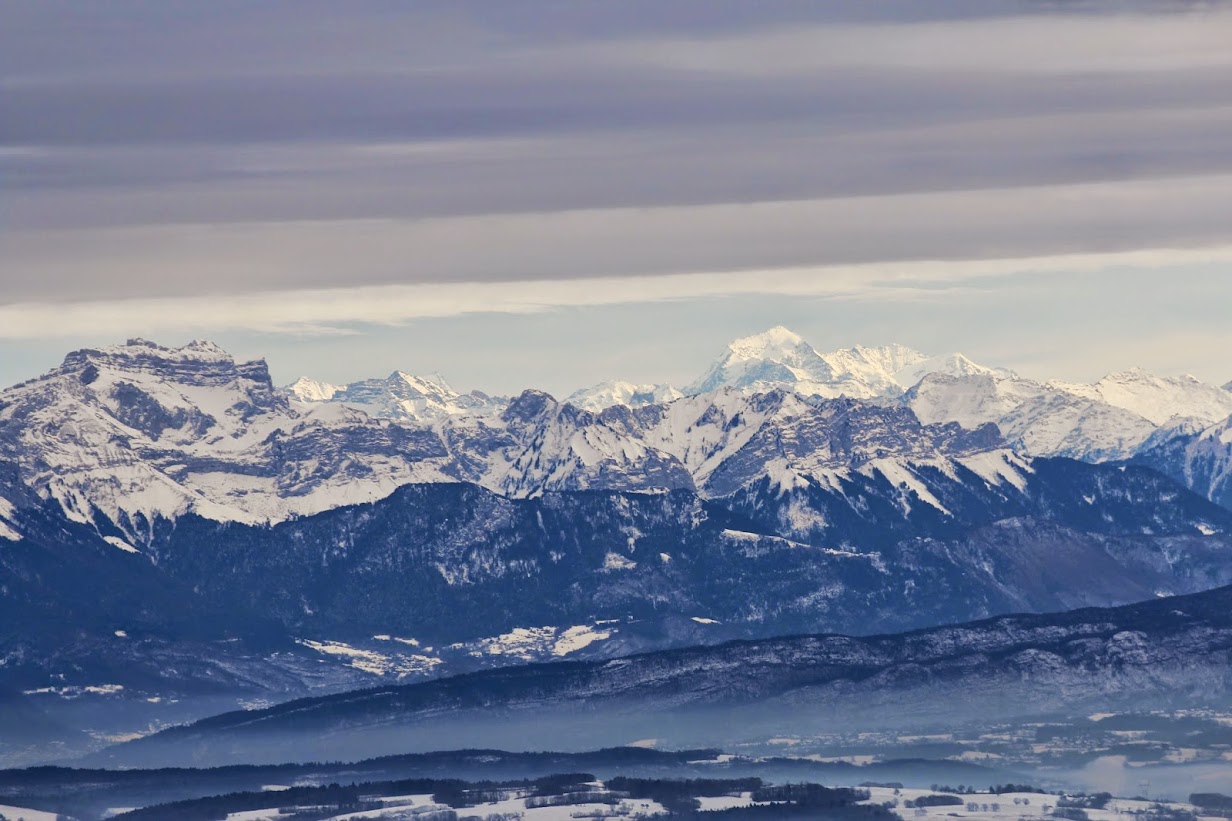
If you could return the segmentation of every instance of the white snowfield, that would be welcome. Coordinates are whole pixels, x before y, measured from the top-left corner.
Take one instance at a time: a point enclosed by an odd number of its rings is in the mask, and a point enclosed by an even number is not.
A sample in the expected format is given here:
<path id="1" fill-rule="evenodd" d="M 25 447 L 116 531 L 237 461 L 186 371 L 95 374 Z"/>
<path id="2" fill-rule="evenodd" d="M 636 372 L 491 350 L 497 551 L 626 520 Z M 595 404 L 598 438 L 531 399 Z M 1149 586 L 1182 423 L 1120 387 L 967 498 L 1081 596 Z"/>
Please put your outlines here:
<path id="1" fill-rule="evenodd" d="M 18 819 L 25 819 L 25 821 L 56 821 L 58 814 L 33 809 L 0 804 L 0 817 L 15 821 Z"/>
<path id="2" fill-rule="evenodd" d="M 121 530 L 107 539 L 118 550 L 140 554 L 151 539 L 153 524 L 191 513 L 219 521 L 267 523 L 381 499 L 407 484 L 466 481 L 511 497 L 596 488 L 644 492 L 683 488 L 718 497 L 765 478 L 782 494 L 817 485 L 837 492 L 857 475 L 881 476 L 902 489 L 903 510 L 922 504 L 947 514 L 936 481 L 959 481 L 963 467 L 989 483 L 1024 490 L 1032 456 L 1063 455 L 1095 461 L 1125 457 L 1149 440 L 1178 431 L 1203 432 L 1189 449 L 1211 472 L 1202 479 L 1214 492 L 1232 476 L 1232 392 L 1185 377 L 1157 377 L 1139 369 L 1111 375 L 1092 385 L 1035 382 L 954 354 L 934 358 L 898 345 L 819 353 L 797 335 L 781 327 L 733 342 L 709 370 L 684 392 L 665 386 L 611 381 L 574 395 L 580 407 L 529 391 L 513 400 L 455 391 L 441 377 L 402 373 L 340 386 L 303 378 L 282 392 L 273 387 L 263 361 L 239 362 L 212 343 L 198 341 L 174 350 L 143 341 L 69 354 L 61 368 L 0 393 L 0 445 L 26 485 L 80 522 L 92 524 L 100 513 Z M 926 425 L 953 422 L 969 430 L 995 423 L 1011 447 L 941 449 L 938 430 L 877 421 L 868 412 L 899 413 L 906 406 Z M 0 498 L 0 541 L 22 539 L 20 512 Z M 793 534 L 827 526 L 813 511 L 786 505 Z M 852 413 L 865 417 L 850 441 L 836 441 L 831 433 L 848 424 Z M 841 395 L 873 403 L 856 407 L 817 399 Z"/>

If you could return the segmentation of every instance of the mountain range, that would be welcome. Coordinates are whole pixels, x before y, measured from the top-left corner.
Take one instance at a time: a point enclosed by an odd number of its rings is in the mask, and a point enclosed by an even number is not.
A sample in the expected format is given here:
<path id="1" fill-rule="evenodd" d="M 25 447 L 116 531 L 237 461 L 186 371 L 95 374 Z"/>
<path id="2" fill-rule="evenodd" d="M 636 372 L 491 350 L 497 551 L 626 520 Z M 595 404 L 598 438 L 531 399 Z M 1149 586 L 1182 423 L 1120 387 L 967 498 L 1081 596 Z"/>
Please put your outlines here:
<path id="1" fill-rule="evenodd" d="M 1232 392 L 1192 380 L 1129 371 L 1087 386 L 1036 382 L 954 355 L 930 357 L 899 346 L 819 353 L 793 333 L 780 328 L 735 342 L 688 388 L 609 382 L 561 401 L 533 389 L 508 398 L 454 391 L 440 376 L 394 375 L 337 386 L 306 379 L 278 389 L 263 361 L 241 362 L 207 341 L 170 349 L 145 341 L 71 352 L 56 370 L 0 392 L 0 694 L 40 707 L 73 700 L 85 718 L 65 729 L 107 738 L 236 706 L 386 681 L 413 681 L 521 662 L 564 658 L 603 659 L 637 652 L 796 633 L 901 631 L 1010 613 L 1116 605 L 1232 584 Z M 105 729 L 88 704 L 125 704 Z"/>
<path id="2" fill-rule="evenodd" d="M 953 421 L 972 429 L 988 423 L 996 424 L 1010 445 L 1024 454 L 1102 461 L 1132 458 L 1155 433 L 1203 430 L 1232 417 L 1232 389 L 1203 383 L 1192 376 L 1159 376 L 1139 367 L 1112 373 L 1091 384 L 1055 380 L 1042 382 L 1021 377 L 1009 369 L 978 364 L 959 353 L 930 356 L 901 345 L 857 346 L 822 354 L 789 329 L 779 327 L 732 342 L 707 370 L 685 388 L 610 380 L 571 393 L 564 402 L 595 414 L 611 406 L 641 407 L 732 388 L 747 394 L 779 389 L 801 396 L 854 399 L 907 405 L 926 423 Z M 306 402 L 330 401 L 361 408 L 379 417 L 430 420 L 502 409 L 509 401 L 478 392 L 458 394 L 437 375 L 421 379 L 397 372 L 385 380 L 370 380 L 337 389 L 304 377 L 287 389 L 293 398 Z M 407 384 L 431 386 L 412 388 L 415 408 L 403 407 Z M 381 384 L 387 385 L 385 399 L 376 399 L 369 391 Z"/>

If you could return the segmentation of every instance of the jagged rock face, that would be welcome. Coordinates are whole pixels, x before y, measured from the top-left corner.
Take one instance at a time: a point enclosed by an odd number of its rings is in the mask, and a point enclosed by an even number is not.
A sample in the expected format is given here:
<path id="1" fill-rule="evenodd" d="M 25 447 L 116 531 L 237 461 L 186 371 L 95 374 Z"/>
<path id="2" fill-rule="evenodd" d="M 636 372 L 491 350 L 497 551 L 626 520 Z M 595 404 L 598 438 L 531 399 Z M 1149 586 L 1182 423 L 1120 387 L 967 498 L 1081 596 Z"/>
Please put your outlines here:
<path id="1" fill-rule="evenodd" d="M 406 482 L 449 480 L 442 470 L 447 455 L 439 438 L 426 431 L 394 427 L 341 407 L 304 412 L 293 408 L 272 385 L 265 362 L 238 362 L 212 344 L 199 342 L 173 350 L 135 339 L 126 345 L 71 353 L 61 367 L 40 378 L 9 389 L 0 396 L 0 452 L 43 497 L 58 500 L 70 516 L 85 522 L 101 514 L 138 542 L 149 537 L 155 522 L 193 511 L 222 520 L 264 521 L 382 497 Z"/>
<path id="2" fill-rule="evenodd" d="M 770 737 L 785 730 L 796 735 L 823 729 L 921 726 L 931 721 L 956 726 L 990 711 L 1003 720 L 1048 714 L 1161 706 L 1225 706 L 1232 698 L 1232 591 L 1227 589 L 1118 608 L 1036 616 L 1014 616 L 905 634 L 870 637 L 804 636 L 647 654 L 609 661 L 532 666 L 473 674 L 434 682 L 297 701 L 265 710 L 219 716 L 192 726 L 175 728 L 110 750 L 103 760 L 131 765 L 157 760 L 261 761 L 321 757 L 317 739 L 379 751 L 396 742 L 404 752 L 481 725 L 489 735 L 513 724 L 527 750 L 572 739 L 571 727 L 593 743 L 620 744 L 650 729 L 662 743 L 675 746 Z"/>

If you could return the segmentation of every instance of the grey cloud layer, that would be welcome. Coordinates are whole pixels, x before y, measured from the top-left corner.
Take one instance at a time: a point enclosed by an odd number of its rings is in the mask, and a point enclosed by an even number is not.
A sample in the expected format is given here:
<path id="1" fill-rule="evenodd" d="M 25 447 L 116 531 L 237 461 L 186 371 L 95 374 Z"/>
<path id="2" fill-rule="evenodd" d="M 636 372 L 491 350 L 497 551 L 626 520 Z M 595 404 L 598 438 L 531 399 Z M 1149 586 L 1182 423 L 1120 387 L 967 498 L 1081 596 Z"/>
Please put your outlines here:
<path id="1" fill-rule="evenodd" d="M 0 34 L 0 169 L 6 200 L 0 250 L 2 301 L 74 300 L 410 282 L 557 279 L 911 259 L 961 259 L 1232 243 L 1232 146 L 1232 14 L 1223 8 L 1175 12 L 1179 5 L 1075 4 L 1009 3 L 529 3 L 176 3 L 70 4 L 9 2 Z"/>

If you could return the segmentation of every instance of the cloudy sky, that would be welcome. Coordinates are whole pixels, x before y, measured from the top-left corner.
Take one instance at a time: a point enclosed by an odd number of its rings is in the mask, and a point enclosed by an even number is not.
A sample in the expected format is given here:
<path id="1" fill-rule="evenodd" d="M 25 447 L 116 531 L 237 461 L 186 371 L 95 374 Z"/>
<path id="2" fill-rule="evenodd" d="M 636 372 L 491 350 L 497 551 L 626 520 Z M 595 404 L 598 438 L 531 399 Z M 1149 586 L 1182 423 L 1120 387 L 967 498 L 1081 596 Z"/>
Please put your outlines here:
<path id="1" fill-rule="evenodd" d="M 734 337 L 784 323 L 822 348 L 896 341 L 931 352 L 956 351 L 1033 376 L 1087 379 L 1134 364 L 1226 383 L 1232 364 L 1232 6 L 1215 3 L 738 0 L 270 2 L 0 0 L 0 383 L 29 377 L 57 363 L 68 349 L 144 336 L 170 345 L 210 337 L 242 356 L 265 356 L 280 382 L 306 373 L 337 382 L 401 370 L 441 372 L 459 387 L 507 392 L 534 385 L 560 394 L 605 377 L 686 383 Z"/>

